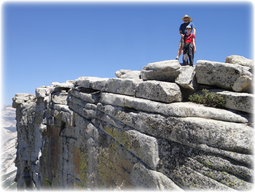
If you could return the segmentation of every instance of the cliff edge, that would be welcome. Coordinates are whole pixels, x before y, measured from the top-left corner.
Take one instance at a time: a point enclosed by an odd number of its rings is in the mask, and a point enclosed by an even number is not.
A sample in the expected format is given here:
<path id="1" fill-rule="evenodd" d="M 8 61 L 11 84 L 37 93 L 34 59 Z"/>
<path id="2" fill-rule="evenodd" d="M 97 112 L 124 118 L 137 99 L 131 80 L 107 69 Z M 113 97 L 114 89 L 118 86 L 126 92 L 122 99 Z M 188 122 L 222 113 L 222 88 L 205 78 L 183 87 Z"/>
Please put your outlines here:
<path id="1" fill-rule="evenodd" d="M 16 110 L 17 132 L 18 137 L 17 154 L 15 162 L 17 169 L 16 182 L 19 189 L 35 188 L 40 189 L 121 189 L 125 190 L 140 189 L 165 190 L 249 190 L 253 188 L 253 121 L 252 117 L 253 109 L 253 61 L 239 56 L 228 56 L 225 63 L 201 60 L 193 67 L 181 66 L 177 60 L 172 60 L 150 63 L 140 71 L 122 70 L 116 72 L 116 78 L 81 77 L 75 80 L 62 83 L 55 82 L 48 86 L 36 88 L 36 95 L 26 94 L 16 94 L 13 100 L 13 106 Z M 223 109 L 215 108 L 187 101 L 189 95 L 198 92 L 204 88 L 223 96 L 226 102 Z"/>

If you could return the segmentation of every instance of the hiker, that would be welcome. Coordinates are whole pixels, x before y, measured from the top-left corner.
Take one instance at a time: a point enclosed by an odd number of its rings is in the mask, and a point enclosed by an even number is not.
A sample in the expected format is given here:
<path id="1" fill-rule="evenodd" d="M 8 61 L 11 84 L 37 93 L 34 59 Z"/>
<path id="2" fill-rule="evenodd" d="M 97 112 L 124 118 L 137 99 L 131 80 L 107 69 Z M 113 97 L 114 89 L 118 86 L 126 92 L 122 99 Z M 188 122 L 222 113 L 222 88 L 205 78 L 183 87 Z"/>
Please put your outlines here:
<path id="1" fill-rule="evenodd" d="M 195 39 L 195 35 L 192 33 L 191 32 L 191 26 L 188 25 L 186 28 L 186 32 L 187 31 L 184 36 L 184 40 L 183 53 L 183 65 L 188 65 L 193 66 L 194 54 L 196 51 Z M 190 61 L 190 65 L 189 63 Z"/>
<path id="2" fill-rule="evenodd" d="M 186 26 L 189 26 L 187 25 L 191 26 L 191 31 L 195 36 L 196 32 L 195 26 L 191 21 L 193 20 L 187 15 L 186 15 L 181 19 L 185 22 L 184 23 L 180 25 L 179 30 L 179 34 L 180 32 L 181 38 L 179 44 L 179 48 L 177 54 L 176 60 L 179 60 L 179 58 L 182 53 L 184 42 L 184 35 L 186 32 Z"/>

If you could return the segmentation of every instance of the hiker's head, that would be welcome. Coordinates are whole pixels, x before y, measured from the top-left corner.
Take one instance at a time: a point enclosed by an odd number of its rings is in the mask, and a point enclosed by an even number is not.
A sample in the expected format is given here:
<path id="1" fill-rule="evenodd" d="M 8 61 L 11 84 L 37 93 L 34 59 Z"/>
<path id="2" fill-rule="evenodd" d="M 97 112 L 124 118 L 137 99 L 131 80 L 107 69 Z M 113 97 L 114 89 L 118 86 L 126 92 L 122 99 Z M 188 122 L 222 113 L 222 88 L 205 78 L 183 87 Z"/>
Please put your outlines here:
<path id="1" fill-rule="evenodd" d="M 186 23 L 191 22 L 193 20 L 187 15 L 186 15 L 181 19 Z"/>
<path id="2" fill-rule="evenodd" d="M 189 34 L 191 31 L 191 26 L 188 25 L 186 28 L 186 30 Z"/>

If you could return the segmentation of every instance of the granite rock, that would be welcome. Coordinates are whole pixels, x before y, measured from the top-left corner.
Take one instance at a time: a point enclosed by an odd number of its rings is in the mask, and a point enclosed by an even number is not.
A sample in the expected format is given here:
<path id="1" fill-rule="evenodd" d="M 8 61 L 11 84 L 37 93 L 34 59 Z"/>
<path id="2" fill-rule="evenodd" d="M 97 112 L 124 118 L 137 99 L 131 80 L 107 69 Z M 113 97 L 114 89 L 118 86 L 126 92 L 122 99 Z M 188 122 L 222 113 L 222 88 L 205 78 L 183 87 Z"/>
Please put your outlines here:
<path id="1" fill-rule="evenodd" d="M 255 76 L 254 76 L 251 81 L 252 88 L 253 86 L 255 89 Z"/>
<path id="2" fill-rule="evenodd" d="M 199 84 L 203 84 L 215 86 L 225 89 L 232 90 L 235 83 L 241 76 L 247 76 L 251 78 L 254 76 L 249 72 L 249 69 L 251 68 L 236 64 L 235 65 L 227 63 L 214 62 L 203 60 L 198 60 L 196 66 L 196 75 L 197 81 Z"/>
<path id="3" fill-rule="evenodd" d="M 232 88 L 234 91 L 239 92 L 249 92 L 251 93 L 253 89 L 253 81 L 251 77 L 244 75 L 245 76 L 240 76 L 235 82 Z"/>
<path id="4" fill-rule="evenodd" d="M 175 83 L 176 83 L 180 86 L 184 88 L 189 89 L 193 91 L 195 91 L 197 89 L 198 85 L 196 80 L 195 71 L 195 67 L 186 66 L 182 66 L 179 71 L 180 71 L 180 73 L 176 79 L 175 78 Z"/>
<path id="5" fill-rule="evenodd" d="M 181 72 L 177 69 L 180 69 L 181 66 L 177 60 L 165 60 L 167 61 L 162 61 L 153 63 L 149 63 L 146 67 L 145 65 L 141 71 L 141 78 L 147 80 L 157 80 L 170 82 L 174 82 L 180 73 Z"/>
<path id="6" fill-rule="evenodd" d="M 110 78 L 106 78 L 90 77 L 81 77 L 79 78 L 74 81 L 74 85 L 77 86 L 89 89 L 91 89 L 103 91 L 105 90 L 105 84 L 108 82 L 106 81 Z"/>
<path id="7" fill-rule="evenodd" d="M 151 100 L 164 102 L 166 103 L 170 103 L 176 101 L 182 101 L 182 95 L 179 87 L 177 84 L 168 82 L 152 81 L 146 81 L 139 84 L 136 89 L 136 93 L 135 96 L 139 98 L 143 98 Z"/>
<path id="8" fill-rule="evenodd" d="M 123 107 L 130 108 L 130 110 L 134 109 L 138 111 L 142 111 L 162 114 L 167 116 L 180 117 L 199 117 L 218 120 L 227 121 L 240 122 L 245 123 L 249 121 L 246 118 L 240 115 L 230 111 L 222 109 L 219 109 L 211 107 L 207 107 L 202 105 L 189 102 L 179 102 L 167 104 L 157 102 L 139 98 L 134 98 L 127 96 L 108 93 L 102 93 L 101 99 L 101 103 L 106 104 Z"/>
<path id="9" fill-rule="evenodd" d="M 238 64 L 244 66 L 246 66 L 251 67 L 253 64 L 253 60 L 245 58 L 245 57 L 237 55 L 230 55 L 232 56 L 227 56 L 225 59 L 225 63 Z"/>
<path id="10" fill-rule="evenodd" d="M 140 76 L 141 76 L 141 72 L 140 71 L 136 71 L 128 70 L 121 69 L 121 70 L 115 72 L 116 77 L 124 79 L 141 79 Z"/>
<path id="11" fill-rule="evenodd" d="M 105 86 L 105 91 L 108 92 L 115 93 L 119 94 L 128 95 L 134 96 L 135 94 L 136 87 L 143 81 L 139 79 L 124 79 L 112 78 L 108 80 Z"/>
<path id="12" fill-rule="evenodd" d="M 81 77 L 73 81 L 67 81 L 63 83 L 54 83 L 50 86 L 44 86 L 36 89 L 36 96 L 29 94 L 16 94 L 13 100 L 13 105 L 16 109 L 17 148 L 15 164 L 17 168 L 16 179 L 18 190 L 49 190 L 53 189 L 64 190 L 144 190 L 250 190 L 254 187 L 253 180 L 253 120 L 251 116 L 253 108 L 253 94 L 247 93 L 238 93 L 230 90 L 246 91 L 247 87 L 242 84 L 242 77 L 253 78 L 249 67 L 238 64 L 222 63 L 199 60 L 196 67 L 180 67 L 179 61 L 172 60 L 148 64 L 141 72 L 143 79 L 132 78 L 127 74 L 131 71 L 120 71 L 116 74 L 121 78 Z M 215 92 L 222 95 L 226 101 L 225 108 L 219 109 L 189 102 L 182 101 L 183 91 L 188 90 L 196 92 L 195 78 L 200 86 L 208 85 L 210 92 Z M 223 89 L 213 90 L 212 86 L 222 87 Z"/>
<path id="13" fill-rule="evenodd" d="M 249 113 L 253 113 L 253 104 L 254 96 L 253 94 L 245 93 L 238 93 L 230 91 L 224 90 L 215 89 L 211 89 L 210 92 L 214 92 L 222 96 L 226 102 L 224 106 L 225 107 L 229 109 L 246 112 Z"/>
<path id="14" fill-rule="evenodd" d="M 249 63 L 248 67 L 249 65 L 251 69 L 254 70 L 255 70 L 255 59 L 254 59 Z"/>
<path id="15" fill-rule="evenodd" d="M 36 97 L 39 98 L 41 98 L 39 97 L 43 98 L 49 95 L 50 94 L 50 90 L 49 87 L 40 87 L 35 89 L 37 90 L 35 91 L 36 93 Z"/>
<path id="16" fill-rule="evenodd" d="M 33 95 L 28 93 L 18 93 L 14 95 L 16 96 L 12 98 L 13 104 L 12 102 L 12 107 L 15 108 L 17 108 L 19 104 L 25 105 L 23 104 L 28 104 L 35 101 L 36 99 L 37 98 Z"/>

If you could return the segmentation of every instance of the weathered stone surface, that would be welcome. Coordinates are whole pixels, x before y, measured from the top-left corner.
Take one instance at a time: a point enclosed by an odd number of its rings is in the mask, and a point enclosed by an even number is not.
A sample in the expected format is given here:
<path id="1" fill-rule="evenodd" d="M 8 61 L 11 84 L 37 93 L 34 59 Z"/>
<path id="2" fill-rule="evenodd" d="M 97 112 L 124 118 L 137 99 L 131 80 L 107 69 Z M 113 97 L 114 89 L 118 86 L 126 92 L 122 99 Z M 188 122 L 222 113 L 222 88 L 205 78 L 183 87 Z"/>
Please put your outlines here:
<path id="1" fill-rule="evenodd" d="M 88 88 L 96 90 L 104 91 L 105 89 L 105 84 L 108 82 L 106 81 L 110 78 L 106 78 L 90 77 L 82 77 L 78 78 L 78 79 L 74 81 L 74 85 L 77 86 L 83 87 L 84 88 Z"/>
<path id="2" fill-rule="evenodd" d="M 188 124 L 186 118 L 179 118 L 167 117 L 162 115 L 150 113 L 140 112 L 129 112 L 124 108 L 107 105 L 103 106 L 102 104 L 98 104 L 98 110 L 110 116 L 107 118 L 106 116 L 103 120 L 113 125 L 119 127 L 124 126 L 119 124 L 116 120 L 123 123 L 128 126 L 141 132 L 158 138 L 162 138 L 171 140 L 171 136 L 174 125 L 178 130 L 180 125 L 180 130 L 182 129 L 181 126 Z M 189 127 L 195 130 L 197 128 L 192 128 L 192 126 L 200 127 L 194 122 L 203 123 L 208 125 L 204 127 L 209 127 L 209 122 L 216 124 L 221 127 L 231 127 L 230 130 L 234 129 L 237 125 L 237 129 L 243 130 L 243 128 L 250 130 L 246 125 L 212 120 L 208 122 L 207 119 L 199 118 L 190 118 L 191 120 Z M 228 136 L 229 132 L 223 136 L 230 139 L 232 136 Z M 199 143 L 203 143 L 208 140 L 205 139 Z M 234 142 L 240 142 L 237 137 L 233 139 L 238 139 Z M 210 138 L 214 143 L 215 138 Z M 203 132 L 207 135 L 208 130 Z M 101 117 L 103 116 L 98 114 L 96 115 Z M 213 132 L 213 128 L 209 131 Z M 212 135 L 216 135 L 215 131 Z M 232 143 L 232 147 L 236 146 Z M 203 138 L 200 135 L 199 138 Z M 113 120 L 112 118 L 117 119 Z"/>
<path id="3" fill-rule="evenodd" d="M 149 63 L 146 67 L 145 65 L 141 71 L 141 78 L 147 80 L 158 80 L 163 81 L 174 82 L 177 77 L 178 77 L 179 73 L 180 73 L 178 69 L 181 67 L 178 60 L 168 60 L 164 61 L 152 63 Z"/>
<path id="4" fill-rule="evenodd" d="M 55 124 L 54 119 L 58 119 L 57 118 L 63 122 L 67 125 L 69 126 L 73 126 L 74 119 L 74 115 L 73 110 L 69 110 L 71 109 L 66 105 L 58 104 L 53 104 L 50 109 L 45 110 L 47 111 L 42 111 L 45 113 L 41 114 L 42 119 L 45 115 L 46 117 L 46 122 L 42 121 L 41 123 L 46 124 L 51 126 Z"/>
<path id="5" fill-rule="evenodd" d="M 177 84 L 168 82 L 152 81 L 146 81 L 139 84 L 136 89 L 136 93 L 135 96 L 141 98 L 149 99 L 150 100 L 159 101 L 167 103 L 170 103 L 174 101 L 182 101 L 182 95 L 179 87 Z"/>
<path id="6" fill-rule="evenodd" d="M 68 93 L 66 92 L 55 92 L 57 93 L 53 93 L 52 96 L 52 102 L 58 104 L 67 105 L 67 101 Z"/>
<path id="7" fill-rule="evenodd" d="M 121 128 L 127 125 L 134 129 L 146 134 L 159 138 L 176 141 L 175 136 L 171 137 L 173 131 L 178 129 L 182 130 L 183 127 L 187 127 L 195 131 L 200 126 L 200 122 L 202 127 L 209 127 L 209 125 L 212 125 L 210 128 L 211 134 L 208 134 L 208 130 L 198 129 L 205 134 L 205 137 L 216 137 L 222 134 L 224 128 L 229 127 L 229 132 L 225 130 L 224 138 L 227 139 L 217 143 L 222 146 L 216 148 L 208 143 L 208 141 L 213 142 L 218 139 L 212 138 L 204 139 L 204 136 L 200 135 L 198 137 L 202 139 L 198 143 L 198 139 L 192 138 L 192 133 L 188 133 L 189 137 L 197 143 L 197 145 L 191 142 L 185 143 L 181 143 L 183 144 L 199 150 L 206 151 L 204 152 L 219 154 L 236 160 L 237 161 L 251 165 L 252 161 L 251 155 L 238 154 L 235 152 L 230 151 L 226 151 L 226 145 L 228 148 L 227 140 L 232 140 L 230 146 L 237 148 L 235 143 L 240 143 L 239 138 L 243 138 L 243 135 L 238 138 L 233 137 L 232 132 L 247 129 L 245 134 L 248 135 L 247 131 L 251 131 L 251 128 L 243 124 L 235 123 L 230 123 L 219 121 L 212 120 L 208 122 L 208 119 L 198 118 L 185 118 L 167 117 L 162 115 L 149 113 L 129 111 L 128 109 L 109 105 L 102 106 L 99 102 L 98 109 L 104 113 L 97 113 L 97 117 L 99 117 L 104 121 L 109 123 L 114 126 Z M 216 125 L 223 129 L 214 129 L 213 125 Z M 249 136 L 247 140 L 252 143 L 252 137 Z M 202 126 L 203 123 L 206 124 L 208 123 L 208 126 Z M 194 131 L 194 135 L 199 132 Z M 234 150 L 233 148 L 228 150 Z M 180 130 L 180 135 L 182 133 Z"/>
<path id="8" fill-rule="evenodd" d="M 73 81 L 68 81 L 64 83 L 54 82 L 52 82 L 50 88 L 50 92 L 55 92 L 66 91 L 66 92 L 72 88 L 74 87 Z"/>
<path id="9" fill-rule="evenodd" d="M 234 91 L 239 92 L 252 92 L 253 88 L 253 85 L 252 78 L 248 76 L 240 76 L 235 82 L 232 88 Z"/>
<path id="10" fill-rule="evenodd" d="M 132 180 L 131 181 L 135 189 L 139 190 L 143 190 L 147 189 L 152 190 L 168 190 L 181 191 L 183 190 L 179 187 L 172 181 L 169 178 L 162 174 L 162 173 L 147 169 L 145 166 L 140 163 L 136 163 L 138 164 L 135 164 L 132 170 L 131 175 Z"/>
<path id="11" fill-rule="evenodd" d="M 239 93 L 223 90 L 215 89 L 211 89 L 210 92 L 214 92 L 223 96 L 223 97 L 226 102 L 227 103 L 223 106 L 230 109 L 246 112 L 249 113 L 253 113 L 253 104 L 254 96 L 253 94 L 245 93 Z"/>
<path id="12" fill-rule="evenodd" d="M 150 63 L 146 66 L 143 67 L 144 70 L 156 70 L 158 71 L 165 70 L 169 69 L 167 70 L 176 70 L 180 68 L 181 67 L 178 61 L 176 60 L 165 60 L 167 61 L 162 61 L 158 62 Z"/>
<path id="13" fill-rule="evenodd" d="M 121 76 L 126 74 L 127 73 L 131 72 L 133 70 L 128 70 L 122 69 L 120 70 L 115 72 L 116 77 L 121 78 Z"/>
<path id="14" fill-rule="evenodd" d="M 245 57 L 237 55 L 230 55 L 232 56 L 227 56 L 225 59 L 225 63 L 237 64 L 245 66 L 251 67 L 252 64 L 253 66 L 253 60 L 245 58 Z"/>
<path id="15" fill-rule="evenodd" d="M 255 59 L 253 59 L 248 66 L 250 66 L 251 69 L 255 70 Z"/>
<path id="16" fill-rule="evenodd" d="M 170 140 L 189 146 L 193 146 L 193 144 L 206 144 L 207 146 L 214 147 L 220 149 L 242 153 L 251 154 L 253 150 L 252 145 L 253 140 L 252 135 L 253 129 L 250 127 L 241 124 L 211 120 L 207 120 L 198 118 L 192 118 L 188 117 L 180 120 L 179 119 L 173 118 L 171 122 L 174 124 L 174 128 L 170 136 Z"/>
<path id="17" fill-rule="evenodd" d="M 21 105 L 17 106 L 19 109 L 19 113 L 16 114 L 17 123 L 16 126 L 17 131 L 17 135 L 19 142 L 17 148 L 17 152 L 16 156 L 15 165 L 19 167 L 15 180 L 18 184 L 17 185 L 18 188 L 23 188 L 27 186 L 39 186 L 40 180 L 35 177 L 32 183 L 33 172 L 37 176 L 39 173 L 39 163 L 38 159 L 40 159 L 42 146 L 42 132 L 46 130 L 46 126 L 41 123 L 43 119 L 44 113 L 44 102 L 41 98 L 35 102 L 26 102 L 26 104 Z"/>
<path id="18" fill-rule="evenodd" d="M 134 79 L 122 79 L 112 78 L 108 80 L 105 86 L 105 91 L 108 92 L 121 94 L 125 95 L 129 95 L 134 96 L 135 94 L 136 86 L 137 88 L 138 84 L 142 82 L 142 80 Z"/>
<path id="19" fill-rule="evenodd" d="M 182 87 L 185 88 L 192 90 L 196 90 L 198 86 L 195 75 L 195 67 L 185 66 L 183 66 L 179 69 L 180 73 L 176 79 L 175 78 L 175 83 L 176 83 Z"/>
<path id="20" fill-rule="evenodd" d="M 206 119 L 182 118 L 165 117 L 157 114 L 129 112 L 125 112 L 126 109 L 117 108 L 109 105 L 104 108 L 101 103 L 94 107 L 95 115 L 83 118 L 78 111 L 79 107 L 83 110 L 86 102 L 72 96 L 75 100 L 71 99 L 69 105 L 77 104 L 77 112 L 71 113 L 69 107 L 65 105 L 52 105 L 52 114 L 55 118 L 54 124 L 47 128 L 42 128 L 44 137 L 39 138 L 36 145 L 38 149 L 45 149 L 40 152 L 32 151 L 33 157 L 40 155 L 42 163 L 32 166 L 26 158 L 22 158 L 23 167 L 28 168 L 27 184 L 33 178 L 37 187 L 45 188 L 49 184 L 44 180 L 40 182 L 40 176 L 47 177 L 53 186 L 65 186 L 88 187 L 92 189 L 102 188 L 115 189 L 155 189 L 180 190 L 180 187 L 184 189 L 230 189 L 229 187 L 237 189 L 248 189 L 253 188 L 251 184 L 238 178 L 250 179 L 253 173 L 248 168 L 236 165 L 230 162 L 234 161 L 251 165 L 252 161 L 242 153 L 249 153 L 253 150 L 249 148 L 252 136 L 250 127 L 243 128 L 244 124 L 230 123 Z M 180 154 L 180 149 L 165 150 L 165 146 L 157 137 L 164 138 L 174 143 L 166 146 L 172 147 L 176 142 L 183 147 L 190 148 L 184 155 L 190 154 L 195 157 L 186 159 L 182 165 L 183 156 L 168 157 L 177 150 Z M 228 157 L 232 161 L 226 161 L 220 157 L 212 162 L 206 156 L 198 155 L 198 151 L 203 151 L 203 154 L 213 154 Z M 21 168 L 18 174 L 19 182 L 26 186 L 22 179 L 24 173 Z M 21 152 L 26 157 L 31 153 L 29 147 Z M 181 165 L 175 166 L 166 162 L 173 159 Z M 154 171 L 142 165 L 139 161 L 154 169 Z M 47 140 L 44 147 L 39 143 L 43 140 Z M 26 121 L 22 124 L 26 127 L 28 122 Z M 231 172 L 224 175 L 224 170 Z M 106 112 L 101 115 L 98 110 Z M 210 165 L 218 168 L 213 170 Z M 226 166 L 220 166 L 223 161 Z M 38 173 L 30 175 L 32 171 Z M 35 120 L 31 119 L 31 125 Z M 37 137 L 41 134 L 36 132 Z M 20 146 L 24 146 L 21 141 Z M 46 167 L 52 165 L 50 169 Z"/>
<path id="21" fill-rule="evenodd" d="M 253 94 L 239 93 L 222 90 L 213 90 L 213 85 L 233 88 L 235 84 L 239 84 L 243 92 L 246 88 L 240 82 L 242 77 L 253 78 L 249 67 L 238 64 L 225 64 L 214 62 L 198 62 L 199 71 L 205 70 L 206 81 L 210 81 L 210 85 L 204 84 L 210 91 L 222 95 L 226 101 L 226 107 L 232 110 L 214 108 L 189 102 L 181 102 L 180 96 L 187 90 L 195 92 L 194 82 L 194 68 L 180 67 L 178 61 L 168 61 L 150 64 L 142 69 L 150 74 L 160 75 L 168 81 L 173 80 L 180 84 L 167 82 L 136 79 L 81 77 L 76 80 L 63 83 L 53 83 L 48 87 L 41 87 L 36 90 L 36 97 L 30 94 L 16 94 L 13 100 L 13 105 L 16 109 L 18 143 L 15 164 L 17 168 L 16 182 L 19 190 L 41 189 L 74 190 L 80 189 L 93 190 L 204 190 L 251 190 L 253 186 L 253 120 L 250 115 L 253 110 Z M 220 71 L 226 72 L 223 77 L 219 77 Z M 172 73 L 179 73 L 175 78 Z"/>
<path id="22" fill-rule="evenodd" d="M 13 104 L 12 102 L 12 107 L 14 108 L 18 108 L 16 107 L 20 104 L 27 104 L 31 102 L 34 102 L 36 98 L 34 95 L 26 93 L 18 93 L 14 95 L 16 96 L 12 98 Z"/>
<path id="23" fill-rule="evenodd" d="M 73 89 L 72 88 L 69 92 L 69 94 L 86 102 L 93 103 L 98 103 L 98 102 L 100 98 L 100 91 L 92 92 L 89 90 L 85 89 L 85 90 L 80 87 L 77 88 Z"/>
<path id="24" fill-rule="evenodd" d="M 96 114 L 96 105 L 91 103 L 86 102 L 82 100 L 72 96 L 71 98 L 70 95 L 68 99 L 69 101 L 69 107 L 74 111 L 83 117 L 87 119 L 90 119 L 95 118 Z"/>
<path id="25" fill-rule="evenodd" d="M 206 107 L 198 104 L 185 102 L 186 103 L 175 103 L 165 104 L 144 99 L 138 98 L 134 98 L 127 96 L 108 93 L 102 93 L 101 99 L 101 103 L 113 105 L 123 107 L 131 108 L 141 111 L 157 113 L 162 114 L 167 116 L 180 117 L 200 117 L 219 120 L 226 121 L 241 122 L 245 123 L 249 121 L 240 115 L 234 113 L 223 109 L 218 109 L 210 107 Z"/>
<path id="26" fill-rule="evenodd" d="M 136 71 L 128 70 L 121 69 L 121 70 L 115 72 L 116 77 L 124 79 L 141 79 L 140 76 L 141 76 L 141 72 L 140 71 Z"/>
<path id="27" fill-rule="evenodd" d="M 101 121 L 96 121 L 95 124 L 103 130 L 113 138 L 126 149 L 131 152 L 137 157 L 140 159 L 148 166 L 152 169 L 155 170 L 158 162 L 159 161 L 157 140 L 153 137 L 148 136 L 139 132 L 135 130 L 132 130 L 127 127 L 123 127 L 120 129 L 110 125 Z"/>
<path id="28" fill-rule="evenodd" d="M 40 87 L 35 89 L 37 90 L 35 91 L 36 93 L 36 97 L 39 98 L 43 98 L 49 95 L 50 94 L 50 90 L 49 87 Z"/>
<path id="29" fill-rule="evenodd" d="M 160 161 L 158 171 L 169 177 L 173 181 L 179 185 L 182 189 L 191 190 L 199 190 L 203 189 L 212 190 L 231 190 L 231 188 L 237 189 L 248 190 L 252 189 L 253 185 L 248 181 L 253 173 L 252 169 L 248 168 L 244 166 L 232 159 L 230 159 L 223 155 L 218 155 L 214 153 L 199 150 L 183 145 L 163 139 L 158 139 L 159 147 Z"/>
<path id="30" fill-rule="evenodd" d="M 241 76 L 248 75 L 246 76 L 252 77 L 252 75 L 249 71 L 249 67 L 247 67 L 236 64 L 235 65 L 226 63 L 214 62 L 203 60 L 198 60 L 196 66 L 196 75 L 197 81 L 199 84 L 203 84 L 215 86 L 220 87 L 226 89 L 232 90 L 233 86 L 237 79 Z"/>
<path id="31" fill-rule="evenodd" d="M 255 88 L 255 76 L 254 76 L 251 81 L 251 85 Z"/>

